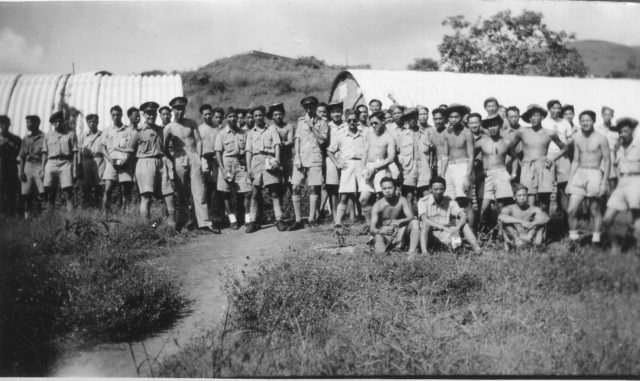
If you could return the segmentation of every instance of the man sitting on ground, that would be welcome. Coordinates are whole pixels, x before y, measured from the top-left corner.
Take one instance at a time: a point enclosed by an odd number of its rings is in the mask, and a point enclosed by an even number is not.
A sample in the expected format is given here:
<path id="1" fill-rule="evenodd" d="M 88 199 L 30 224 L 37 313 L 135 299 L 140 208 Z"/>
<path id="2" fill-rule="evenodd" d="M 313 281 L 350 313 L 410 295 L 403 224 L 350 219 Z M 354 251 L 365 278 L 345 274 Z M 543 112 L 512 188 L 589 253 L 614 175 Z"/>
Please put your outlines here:
<path id="1" fill-rule="evenodd" d="M 447 246 L 454 250 L 461 245 L 460 234 L 461 232 L 464 238 L 473 248 L 474 252 L 480 253 L 481 249 L 468 223 L 466 214 L 456 201 L 445 195 L 446 185 L 446 181 L 441 177 L 438 176 L 431 179 L 430 186 L 431 190 L 431 194 L 421 198 L 418 202 L 418 214 L 421 220 L 420 243 L 422 253 L 427 253 L 427 248 L 430 240 L 434 239 Z"/>
<path id="2" fill-rule="evenodd" d="M 513 245 L 517 248 L 524 246 L 526 244 L 533 244 L 540 247 L 544 242 L 545 232 L 545 226 L 550 220 L 549 216 L 541 208 L 531 205 L 528 201 L 528 189 L 523 185 L 519 184 L 516 189 L 515 196 L 516 203 L 503 208 L 498 218 L 503 225 L 503 232 L 505 243 L 509 246 Z"/>
<path id="3" fill-rule="evenodd" d="M 382 189 L 383 198 L 377 201 L 373 206 L 370 227 L 370 231 L 375 237 L 375 252 L 378 254 L 387 253 L 394 249 L 398 249 L 402 250 L 407 248 L 410 256 L 414 256 L 419 242 L 419 226 L 418 222 L 414 217 L 411 205 L 405 197 L 397 195 L 397 189 L 393 180 L 389 177 L 385 177 L 379 182 Z"/>

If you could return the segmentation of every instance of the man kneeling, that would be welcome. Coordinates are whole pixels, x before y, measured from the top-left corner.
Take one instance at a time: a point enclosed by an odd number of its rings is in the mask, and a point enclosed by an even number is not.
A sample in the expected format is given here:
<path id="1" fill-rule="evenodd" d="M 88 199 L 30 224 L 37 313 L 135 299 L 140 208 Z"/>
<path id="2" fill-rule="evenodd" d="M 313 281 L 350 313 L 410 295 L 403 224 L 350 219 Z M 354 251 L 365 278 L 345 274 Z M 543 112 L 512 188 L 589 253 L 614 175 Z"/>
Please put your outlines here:
<path id="1" fill-rule="evenodd" d="M 418 202 L 418 213 L 421 219 L 420 245 L 422 253 L 427 253 L 427 248 L 432 238 L 452 249 L 455 249 L 462 244 L 460 232 L 464 238 L 473 248 L 474 252 L 480 253 L 481 249 L 468 223 L 466 214 L 456 201 L 444 195 L 446 188 L 446 181 L 441 177 L 433 177 L 430 182 L 431 194 L 421 198 Z"/>
<path id="2" fill-rule="evenodd" d="M 380 182 L 383 198 L 379 200 L 373 205 L 370 231 L 375 237 L 375 251 L 379 254 L 388 252 L 394 249 L 398 249 L 403 250 L 407 248 L 410 255 L 415 254 L 419 241 L 419 223 L 414 217 L 411 206 L 406 198 L 396 194 L 396 186 L 393 180 L 389 177 L 383 177 Z"/>
<path id="3" fill-rule="evenodd" d="M 503 231 L 505 243 L 509 246 L 521 247 L 526 244 L 533 244 L 540 247 L 544 242 L 545 232 L 545 226 L 550 220 L 549 216 L 540 208 L 529 204 L 527 196 L 529 190 L 523 185 L 518 185 L 515 194 L 516 203 L 505 207 L 502 209 L 498 218 L 503 225 Z"/>

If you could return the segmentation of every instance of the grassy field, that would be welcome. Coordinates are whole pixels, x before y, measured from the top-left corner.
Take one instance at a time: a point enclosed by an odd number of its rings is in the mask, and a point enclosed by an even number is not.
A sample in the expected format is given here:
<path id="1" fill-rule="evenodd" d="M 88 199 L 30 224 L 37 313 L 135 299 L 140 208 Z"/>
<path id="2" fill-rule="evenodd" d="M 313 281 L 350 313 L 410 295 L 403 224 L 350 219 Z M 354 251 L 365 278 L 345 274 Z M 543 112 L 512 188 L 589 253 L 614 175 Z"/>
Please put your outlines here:
<path id="1" fill-rule="evenodd" d="M 55 357 L 61 352 L 95 342 L 132 341 L 170 325 L 179 315 L 188 302 L 180 295 L 179 283 L 169 270 L 150 265 L 147 260 L 165 254 L 166 247 L 179 242 L 183 239 L 159 227 L 157 231 L 139 219 L 137 210 L 133 209 L 106 216 L 98 211 L 82 210 L 66 213 L 59 210 L 27 221 L 18 219 L 3 220 L 0 227 L 0 280 L 0 343 L 0 375 L 25 376 L 45 376 Z"/>
<path id="2" fill-rule="evenodd" d="M 366 253 L 358 243 L 362 240 L 352 234 L 346 237 L 345 249 L 293 251 L 280 261 L 264 261 L 252 275 L 230 276 L 226 288 L 230 303 L 229 314 L 225 320 L 185 348 L 181 353 L 166 360 L 158 373 L 165 377 L 181 377 L 443 375 L 481 374 L 486 375 L 640 375 L 639 309 L 640 261 L 632 252 L 614 258 L 600 250 L 587 248 L 570 251 L 566 242 L 554 243 L 543 252 L 531 251 L 507 253 L 497 248 L 488 248 L 483 256 L 457 255 L 441 252 L 409 262 L 402 253 L 379 257 Z M 321 233 L 331 242 L 330 230 Z"/>

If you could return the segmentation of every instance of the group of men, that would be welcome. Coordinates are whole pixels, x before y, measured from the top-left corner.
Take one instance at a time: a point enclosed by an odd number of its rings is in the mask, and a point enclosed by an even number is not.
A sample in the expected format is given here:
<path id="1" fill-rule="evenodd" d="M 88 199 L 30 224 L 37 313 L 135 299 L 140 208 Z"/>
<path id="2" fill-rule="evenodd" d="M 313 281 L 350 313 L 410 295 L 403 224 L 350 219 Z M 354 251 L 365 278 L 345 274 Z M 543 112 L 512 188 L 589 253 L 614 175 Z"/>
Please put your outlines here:
<path id="1" fill-rule="evenodd" d="M 78 134 L 67 126 L 63 112 L 56 112 L 48 119 L 54 130 L 43 135 L 38 115 L 25 117 L 30 133 L 21 140 L 9 132 L 10 119 L 0 115 L 0 161 L 3 208 L 12 209 L 11 200 L 21 184 L 26 218 L 32 212 L 36 190 L 53 205 L 60 187 L 70 209 L 72 205 L 74 180 L 80 177 L 87 203 L 96 192 L 102 193 L 102 207 L 108 209 L 111 195 L 118 184 L 125 204 L 130 202 L 134 183 L 140 194 L 140 214 L 150 219 L 150 203 L 153 196 L 164 200 L 167 224 L 176 228 L 177 221 L 192 218 L 192 225 L 218 234 L 224 221 L 237 230 L 243 220 L 248 234 L 261 228 L 258 217 L 263 212 L 263 188 L 269 193 L 278 231 L 303 229 L 302 188 L 309 186 L 308 226 L 315 226 L 330 213 L 336 229 L 341 229 L 348 209 L 352 221 L 364 221 L 377 251 L 405 249 L 413 254 L 439 242 L 454 249 L 466 240 L 474 251 L 481 251 L 475 234 L 479 231 L 500 230 L 508 247 L 544 244 L 549 215 L 567 214 L 570 240 L 579 240 L 578 217 L 586 199 L 592 222 L 591 242 L 600 243 L 603 225 L 610 226 L 617 213 L 631 210 L 636 237 L 640 239 L 640 193 L 633 189 L 640 180 L 640 151 L 633 133 L 638 121 L 625 117 L 613 124 L 613 109 L 603 106 L 599 125 L 595 111 L 582 110 L 574 127 L 575 108 L 552 99 L 546 108 L 531 104 L 522 115 L 516 106 L 505 108 L 494 98 L 484 100 L 485 117 L 461 104 L 442 105 L 430 111 L 426 106 L 404 107 L 396 103 L 384 111 L 378 99 L 345 110 L 342 103 L 327 104 L 310 95 L 299 102 L 306 113 L 293 124 L 285 122 L 285 105 L 257 106 L 248 110 L 200 105 L 201 124 L 185 116 L 187 98 L 177 96 L 164 108 L 152 101 L 126 111 L 131 125 L 122 124 L 123 109 L 115 105 L 111 110 L 112 125 L 100 132 L 97 114 L 86 115 L 88 131 Z M 295 217 L 291 223 L 285 223 L 282 208 L 288 189 Z M 608 195 L 607 208 L 603 218 L 602 204 Z M 154 124 L 159 113 L 162 126 Z"/>

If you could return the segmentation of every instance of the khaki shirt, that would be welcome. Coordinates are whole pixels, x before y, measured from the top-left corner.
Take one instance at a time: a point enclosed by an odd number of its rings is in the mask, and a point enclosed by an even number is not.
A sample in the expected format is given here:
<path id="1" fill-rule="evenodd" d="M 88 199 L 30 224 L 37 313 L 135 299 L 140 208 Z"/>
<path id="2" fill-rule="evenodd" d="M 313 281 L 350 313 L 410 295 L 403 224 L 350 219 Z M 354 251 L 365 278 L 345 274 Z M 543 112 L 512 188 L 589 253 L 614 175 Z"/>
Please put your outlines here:
<path id="1" fill-rule="evenodd" d="M 83 135 L 80 139 L 79 143 L 81 153 L 83 158 L 90 158 L 102 156 L 102 150 L 101 152 L 102 142 L 102 132 L 98 130 L 96 134 L 91 134 Z"/>
<path id="2" fill-rule="evenodd" d="M 279 135 L 274 126 L 270 126 L 263 128 L 255 127 L 248 132 L 247 136 L 246 151 L 255 155 L 260 153 L 274 155 L 276 146 L 281 146 L 281 140 Z"/>
<path id="3" fill-rule="evenodd" d="M 129 153 L 135 152 L 131 146 L 133 137 L 135 131 L 132 127 L 124 125 L 120 128 L 113 126 L 103 133 L 102 144 L 106 149 L 112 159 L 126 159 Z"/>
<path id="4" fill-rule="evenodd" d="M 329 127 L 328 142 L 327 146 L 330 146 L 333 140 L 336 139 L 340 135 L 347 133 L 348 129 L 349 129 L 347 123 L 343 121 L 343 123 L 339 125 L 335 124 L 332 120 L 328 124 Z"/>
<path id="5" fill-rule="evenodd" d="M 141 158 L 150 158 L 163 156 L 163 133 L 162 128 L 154 124 L 150 125 L 146 123 L 142 123 L 139 131 L 135 131 L 132 138 L 131 148 L 136 152 L 136 157 Z"/>
<path id="6" fill-rule="evenodd" d="M 224 157 L 242 156 L 246 153 L 247 138 L 247 134 L 239 128 L 236 130 L 231 129 L 228 125 L 217 134 L 214 148 L 216 152 L 221 152 Z"/>
<path id="7" fill-rule="evenodd" d="M 416 161 L 419 161 L 420 156 L 419 139 L 418 133 L 408 128 L 400 132 L 396 138 L 397 142 L 398 160 L 404 168 L 411 168 Z"/>
<path id="8" fill-rule="evenodd" d="M 326 139 L 328 136 L 328 122 L 317 117 L 311 118 L 305 117 L 299 118 L 296 130 L 295 139 L 299 140 L 299 151 L 294 154 L 300 154 L 299 158 L 303 167 L 309 167 L 322 166 L 324 161 L 321 146 L 319 142 L 310 130 L 312 125 L 318 134 Z"/>
<path id="9" fill-rule="evenodd" d="M 53 130 L 45 135 L 42 152 L 47 153 L 48 158 L 61 157 L 71 159 L 74 153 L 78 152 L 77 135 L 72 132 L 67 132 L 62 134 L 55 130 Z"/>
<path id="10" fill-rule="evenodd" d="M 220 127 L 213 127 L 205 123 L 199 125 L 198 128 L 202 141 L 202 157 L 206 156 L 209 154 L 215 154 L 215 145 L 216 137 L 220 131 Z"/>
<path id="11" fill-rule="evenodd" d="M 339 153 L 340 158 L 343 160 L 363 159 L 366 146 L 366 140 L 364 136 L 360 131 L 353 133 L 348 129 L 346 132 L 337 136 L 332 142 L 328 149 L 333 154 Z"/>
<path id="12" fill-rule="evenodd" d="M 618 148 L 616 155 L 616 163 L 618 166 L 620 174 L 631 173 L 640 173 L 640 142 L 635 141 L 639 138 L 634 138 L 630 145 L 625 149 L 622 145 Z"/>
<path id="13" fill-rule="evenodd" d="M 2 160 L 3 165 L 9 163 L 13 164 L 17 163 L 17 158 L 20 154 L 22 141 L 18 136 L 13 134 L 9 132 L 6 137 L 0 135 L 0 157 Z"/>
<path id="14" fill-rule="evenodd" d="M 419 200 L 417 204 L 419 218 L 426 214 L 427 219 L 435 223 L 446 226 L 450 226 L 455 225 L 455 219 L 464 212 L 455 201 L 444 195 L 442 200 L 438 205 L 432 195 L 427 195 Z"/>
<path id="15" fill-rule="evenodd" d="M 37 134 L 34 135 L 30 134 L 24 137 L 22 143 L 20 153 L 21 160 L 36 162 L 41 162 L 42 158 L 42 154 L 44 139 L 45 134 L 39 130 Z"/>

